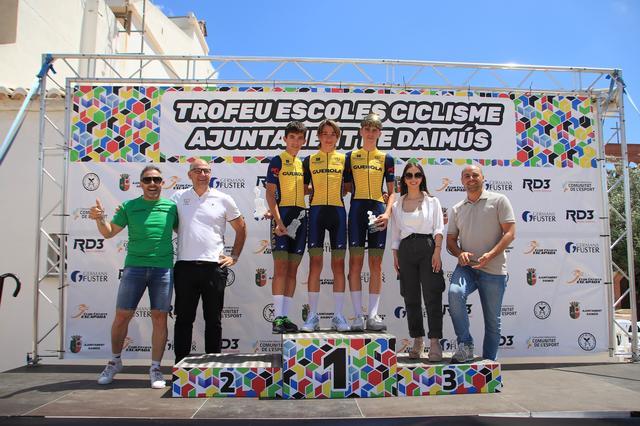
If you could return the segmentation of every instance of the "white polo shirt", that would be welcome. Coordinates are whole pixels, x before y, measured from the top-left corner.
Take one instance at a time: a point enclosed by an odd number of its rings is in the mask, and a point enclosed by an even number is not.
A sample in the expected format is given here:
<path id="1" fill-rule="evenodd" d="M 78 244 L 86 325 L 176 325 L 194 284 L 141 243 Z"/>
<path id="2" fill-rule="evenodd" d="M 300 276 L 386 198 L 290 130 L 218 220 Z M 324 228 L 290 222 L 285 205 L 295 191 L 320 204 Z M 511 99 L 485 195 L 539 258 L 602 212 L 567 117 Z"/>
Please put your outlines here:
<path id="1" fill-rule="evenodd" d="M 171 198 L 177 205 L 179 219 L 177 260 L 218 262 L 221 255 L 224 251 L 224 236 L 226 228 L 226 223 L 240 217 L 241 213 L 232 197 L 215 189 L 210 188 L 200 198 L 192 188 L 176 191 Z"/>

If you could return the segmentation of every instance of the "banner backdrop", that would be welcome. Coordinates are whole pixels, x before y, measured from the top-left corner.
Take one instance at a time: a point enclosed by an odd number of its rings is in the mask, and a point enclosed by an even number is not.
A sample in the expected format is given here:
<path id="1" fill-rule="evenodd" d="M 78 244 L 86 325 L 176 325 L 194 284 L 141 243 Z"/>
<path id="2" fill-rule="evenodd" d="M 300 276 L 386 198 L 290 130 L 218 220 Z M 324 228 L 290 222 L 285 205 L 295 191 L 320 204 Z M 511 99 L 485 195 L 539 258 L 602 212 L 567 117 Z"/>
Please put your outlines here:
<path id="1" fill-rule="evenodd" d="M 110 336 L 117 290 L 127 248 L 127 229 L 109 241 L 102 238 L 87 212 L 99 197 L 110 217 L 121 202 L 141 195 L 139 175 L 146 162 L 156 162 L 165 176 L 164 197 L 191 185 L 187 175 L 189 158 L 201 157 L 213 162 L 211 186 L 233 196 L 248 223 L 248 237 L 242 256 L 229 275 L 223 315 L 224 352 L 279 352 L 280 339 L 270 333 L 273 314 L 271 299 L 272 262 L 268 221 L 253 214 L 265 195 L 264 184 L 268 161 L 284 148 L 282 128 L 293 118 L 309 126 L 308 141 L 299 156 L 304 157 L 318 150 L 317 124 L 326 117 L 338 120 L 343 130 L 338 150 L 346 151 L 359 147 L 358 122 L 370 111 L 382 115 L 384 128 L 378 147 L 394 156 L 398 176 L 409 159 L 419 160 L 426 169 L 429 190 L 448 209 L 466 196 L 459 177 L 464 164 L 482 165 L 488 190 L 504 193 L 511 201 L 517 218 L 516 239 L 508 250 L 509 281 L 503 304 L 500 356 L 545 356 L 586 354 L 608 350 L 608 306 L 606 298 L 605 252 L 609 246 L 601 210 L 603 196 L 592 107 L 590 98 L 526 94 L 419 91 L 254 88 L 238 89 L 217 88 L 82 86 L 74 90 L 69 169 L 68 276 L 66 336 L 69 357 L 110 357 Z M 383 266 L 383 293 L 380 312 L 403 352 L 410 344 L 403 303 L 399 290 L 388 241 Z M 126 339 L 125 357 L 150 358 L 151 324 L 147 295 L 143 297 Z M 328 327 L 333 313 L 332 282 L 327 238 L 325 265 L 321 278 L 320 314 L 322 327 Z M 300 324 L 306 319 L 308 255 L 299 269 L 292 319 Z M 468 305 L 474 338 L 480 346 L 484 330 L 479 297 L 473 294 Z M 444 350 L 455 350 L 456 344 L 444 293 Z M 193 353 L 203 352 L 204 325 L 200 311 L 194 329 Z M 456 259 L 443 252 L 443 268 L 448 279 L 455 267 Z M 226 251 L 230 251 L 234 235 L 229 225 L 226 237 Z M 173 321 L 170 317 L 168 350 L 172 351 Z M 365 265 L 363 292 L 367 292 L 369 276 Z M 352 307 L 347 300 L 344 313 L 351 321 Z"/>

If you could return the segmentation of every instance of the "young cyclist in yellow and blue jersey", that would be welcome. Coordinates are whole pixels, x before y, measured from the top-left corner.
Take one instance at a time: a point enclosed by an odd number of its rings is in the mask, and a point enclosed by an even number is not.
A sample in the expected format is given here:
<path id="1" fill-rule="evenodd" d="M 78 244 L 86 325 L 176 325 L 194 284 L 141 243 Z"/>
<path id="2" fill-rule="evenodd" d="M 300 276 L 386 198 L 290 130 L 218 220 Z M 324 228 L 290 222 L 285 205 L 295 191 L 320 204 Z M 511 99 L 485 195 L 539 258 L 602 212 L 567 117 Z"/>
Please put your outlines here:
<path id="1" fill-rule="evenodd" d="M 361 331 L 365 329 L 375 331 L 387 330 L 378 314 L 382 278 L 381 267 L 386 238 L 386 229 L 394 200 L 394 160 L 390 155 L 377 150 L 377 141 L 381 133 L 382 125 L 380 117 L 373 113 L 366 116 L 361 123 L 360 135 L 362 139 L 362 147 L 346 154 L 345 181 L 352 194 L 348 219 L 349 255 L 349 285 L 355 318 L 351 326 L 351 331 Z M 361 274 L 363 266 L 365 246 L 368 251 L 368 262 L 370 271 L 368 317 L 366 324 L 362 310 L 362 291 Z M 375 227 L 377 231 L 371 232 L 369 226 L 368 211 L 375 215 Z M 387 200 L 383 198 L 383 184 L 386 184 Z"/>
<path id="2" fill-rule="evenodd" d="M 345 168 L 345 154 L 336 152 L 336 146 L 341 134 L 339 126 L 333 120 L 324 120 L 318 126 L 318 136 L 320 143 L 320 151 L 305 158 L 303 162 L 305 181 L 310 180 L 312 187 L 312 194 L 309 211 L 308 244 L 310 263 L 308 282 L 308 294 L 310 310 L 302 331 L 311 332 L 319 330 L 319 318 L 317 314 L 320 286 L 320 277 L 322 270 L 325 232 L 328 231 L 331 245 L 331 266 L 333 274 L 333 291 L 335 306 L 331 325 L 332 329 L 342 332 L 351 330 L 342 313 L 343 309 L 345 285 L 344 263 L 347 233 L 346 212 L 343 201 L 343 176 Z"/>
<path id="3" fill-rule="evenodd" d="M 268 168 L 266 182 L 266 199 L 273 217 L 272 222 L 272 251 L 274 262 L 274 270 L 272 284 L 272 292 L 275 315 L 272 332 L 278 334 L 298 331 L 298 327 L 289 319 L 287 315 L 295 291 L 297 270 L 303 255 L 305 246 L 307 227 L 305 196 L 305 188 L 308 183 L 304 179 L 302 162 L 297 156 L 306 139 L 306 127 L 301 122 L 293 121 L 286 126 L 284 140 L 287 148 L 281 154 L 272 158 Z"/>

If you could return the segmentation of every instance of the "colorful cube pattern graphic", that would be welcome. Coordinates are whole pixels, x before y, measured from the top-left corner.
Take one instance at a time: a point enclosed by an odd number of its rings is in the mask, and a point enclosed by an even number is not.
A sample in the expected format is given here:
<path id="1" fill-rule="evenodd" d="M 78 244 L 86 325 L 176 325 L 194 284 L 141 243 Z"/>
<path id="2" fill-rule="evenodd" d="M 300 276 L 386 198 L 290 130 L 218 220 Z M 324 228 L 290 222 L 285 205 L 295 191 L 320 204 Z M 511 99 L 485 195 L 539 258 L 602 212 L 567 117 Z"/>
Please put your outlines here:
<path id="1" fill-rule="evenodd" d="M 494 361 L 480 361 L 467 364 L 427 364 L 403 362 L 403 358 L 399 357 L 397 371 L 397 396 L 417 396 L 463 394 L 476 393 L 493 393 L 500 390 L 502 385 L 501 368 L 500 364 Z"/>
<path id="2" fill-rule="evenodd" d="M 366 334 L 315 333 L 311 334 L 291 334 L 283 336 L 283 355 L 275 354 L 211 354 L 186 358 L 173 367 L 172 397 L 194 398 L 199 397 L 252 397 L 298 399 L 443 395 L 498 392 L 502 386 L 501 365 L 494 361 L 479 360 L 466 364 L 426 364 L 418 360 L 409 360 L 407 354 L 395 355 L 396 338 L 387 334 Z"/>
<path id="3" fill-rule="evenodd" d="M 186 358 L 173 367 L 173 374 L 172 393 L 173 397 L 250 397 L 273 398 L 281 396 L 281 372 L 279 355 L 251 354 L 211 354 Z"/>
<path id="4" fill-rule="evenodd" d="M 564 167 L 597 168 L 597 142 L 594 135 L 592 103 L 589 97 L 491 92 L 487 93 L 463 91 L 342 89 L 243 87 L 154 87 L 132 86 L 79 86 L 74 89 L 72 96 L 73 112 L 71 122 L 70 160 L 81 162 L 185 162 L 189 159 L 184 156 L 175 156 L 162 151 L 161 132 L 159 124 L 161 95 L 171 91 L 203 91 L 280 92 L 375 93 L 385 94 L 468 96 L 508 98 L 514 102 L 516 117 L 515 158 L 485 159 L 481 158 L 461 159 L 426 157 L 419 160 L 429 164 L 468 164 L 477 163 L 484 166 Z M 211 161 L 218 163 L 252 163 L 269 161 L 263 157 L 247 156 L 212 156 Z M 398 158 L 406 162 L 410 158 Z"/>
<path id="5" fill-rule="evenodd" d="M 338 333 L 286 334 L 283 340 L 283 398 L 292 399 L 319 398 L 378 397 L 395 396 L 396 374 L 396 338 L 386 334 L 369 334 L 347 335 Z"/>

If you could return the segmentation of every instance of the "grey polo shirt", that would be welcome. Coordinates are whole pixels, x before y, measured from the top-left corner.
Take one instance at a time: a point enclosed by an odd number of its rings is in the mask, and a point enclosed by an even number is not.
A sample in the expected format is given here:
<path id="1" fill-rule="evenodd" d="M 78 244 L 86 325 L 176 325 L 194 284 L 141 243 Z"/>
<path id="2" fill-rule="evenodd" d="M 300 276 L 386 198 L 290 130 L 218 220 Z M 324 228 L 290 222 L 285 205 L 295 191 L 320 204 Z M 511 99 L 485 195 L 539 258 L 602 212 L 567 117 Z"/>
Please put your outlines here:
<path id="1" fill-rule="evenodd" d="M 501 224 L 508 223 L 515 223 L 515 217 L 511 204 L 505 195 L 484 190 L 476 202 L 472 202 L 466 199 L 453 206 L 448 226 L 448 234 L 458 235 L 459 244 L 462 250 L 473 253 L 474 260 L 491 250 L 499 241 L 503 235 Z M 507 275 L 506 256 L 503 251 L 490 261 L 481 270 L 490 274 Z"/>

